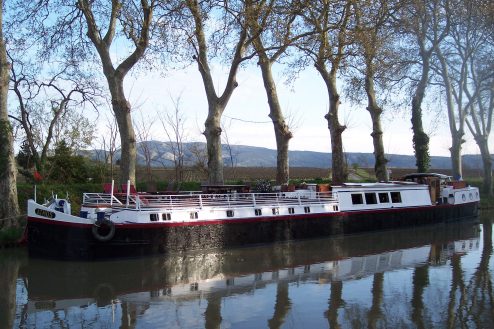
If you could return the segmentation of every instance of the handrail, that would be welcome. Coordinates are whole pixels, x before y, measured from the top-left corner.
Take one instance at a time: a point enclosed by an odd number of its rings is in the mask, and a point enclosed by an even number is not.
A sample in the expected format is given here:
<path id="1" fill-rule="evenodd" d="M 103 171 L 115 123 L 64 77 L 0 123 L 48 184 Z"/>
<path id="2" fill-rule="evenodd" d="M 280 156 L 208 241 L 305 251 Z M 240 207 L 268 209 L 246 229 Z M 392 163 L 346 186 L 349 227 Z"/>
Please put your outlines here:
<path id="1" fill-rule="evenodd" d="M 137 209 L 146 208 L 183 209 L 222 208 L 227 209 L 245 207 L 255 207 L 259 208 L 263 207 L 298 206 L 333 203 L 337 201 L 336 196 L 326 192 L 303 191 L 303 192 L 260 193 L 211 194 L 178 194 L 174 195 L 146 194 L 137 194 L 129 195 L 128 202 L 128 207 Z M 84 193 L 83 204 L 110 204 L 111 197 L 119 207 L 127 205 L 127 196 L 112 195 L 103 193 Z"/>

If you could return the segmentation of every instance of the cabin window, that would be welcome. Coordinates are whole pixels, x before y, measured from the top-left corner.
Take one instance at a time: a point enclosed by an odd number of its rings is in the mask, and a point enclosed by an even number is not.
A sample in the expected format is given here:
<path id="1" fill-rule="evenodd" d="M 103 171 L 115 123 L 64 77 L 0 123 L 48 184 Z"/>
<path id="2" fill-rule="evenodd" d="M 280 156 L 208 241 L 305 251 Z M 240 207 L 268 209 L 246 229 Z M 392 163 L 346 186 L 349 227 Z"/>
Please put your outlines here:
<path id="1" fill-rule="evenodd" d="M 190 212 L 190 219 L 198 219 L 198 213 L 196 212 Z"/>
<path id="2" fill-rule="evenodd" d="M 234 211 L 232 210 L 227 210 L 226 213 L 227 217 L 234 217 Z"/>
<path id="3" fill-rule="evenodd" d="M 381 203 L 389 203 L 389 194 L 387 193 L 378 193 L 379 201 Z"/>
<path id="4" fill-rule="evenodd" d="M 272 208 L 272 214 L 275 215 L 279 215 L 279 209 L 277 208 Z"/>
<path id="5" fill-rule="evenodd" d="M 306 213 L 310 213 L 310 208 L 311 207 L 307 206 L 305 207 L 304 208 L 304 212 Z"/>
<path id="6" fill-rule="evenodd" d="M 376 195 L 375 193 L 365 193 L 365 196 L 366 204 L 377 204 L 377 200 Z"/>
<path id="7" fill-rule="evenodd" d="M 289 207 L 288 210 L 289 214 L 294 214 L 294 208 L 293 207 Z"/>
<path id="8" fill-rule="evenodd" d="M 401 203 L 402 201 L 401 197 L 401 193 L 399 192 L 392 192 L 390 193 L 391 195 L 391 199 L 392 203 Z"/>
<path id="9" fill-rule="evenodd" d="M 169 213 L 163 213 L 162 215 L 162 219 L 163 221 L 167 221 L 171 220 L 171 214 Z"/>
<path id="10" fill-rule="evenodd" d="M 196 282 L 192 283 L 190 285 L 190 291 L 198 291 L 198 283 Z"/>
<path id="11" fill-rule="evenodd" d="M 262 209 L 255 209 L 255 215 L 257 216 L 261 216 L 262 214 Z"/>
<path id="12" fill-rule="evenodd" d="M 333 205 L 333 211 L 338 211 L 338 206 L 337 205 Z"/>
<path id="13" fill-rule="evenodd" d="M 362 194 L 351 194 L 352 202 L 352 204 L 356 205 L 357 204 L 363 204 L 363 199 Z"/>
<path id="14" fill-rule="evenodd" d="M 154 222 L 159 220 L 159 214 L 153 214 L 155 213 L 151 214 L 150 215 L 150 221 L 153 221 Z"/>

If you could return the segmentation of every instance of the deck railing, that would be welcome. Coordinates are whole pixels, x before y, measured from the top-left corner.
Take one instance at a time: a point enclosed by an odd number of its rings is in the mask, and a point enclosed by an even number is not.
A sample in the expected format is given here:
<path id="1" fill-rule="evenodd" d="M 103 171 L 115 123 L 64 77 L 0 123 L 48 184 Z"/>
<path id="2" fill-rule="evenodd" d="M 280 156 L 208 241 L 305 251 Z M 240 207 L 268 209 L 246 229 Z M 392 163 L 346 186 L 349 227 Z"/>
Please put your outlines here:
<path id="1" fill-rule="evenodd" d="M 138 209 L 143 208 L 186 209 L 198 209 L 206 207 L 213 208 L 265 207 L 289 206 L 325 204 L 336 202 L 336 197 L 327 192 L 323 192 L 303 191 L 303 192 L 269 193 L 244 193 L 222 194 L 187 194 L 171 195 L 149 194 L 135 194 L 129 195 L 121 194 L 85 193 L 83 197 L 83 205 L 109 206 L 126 207 Z"/>

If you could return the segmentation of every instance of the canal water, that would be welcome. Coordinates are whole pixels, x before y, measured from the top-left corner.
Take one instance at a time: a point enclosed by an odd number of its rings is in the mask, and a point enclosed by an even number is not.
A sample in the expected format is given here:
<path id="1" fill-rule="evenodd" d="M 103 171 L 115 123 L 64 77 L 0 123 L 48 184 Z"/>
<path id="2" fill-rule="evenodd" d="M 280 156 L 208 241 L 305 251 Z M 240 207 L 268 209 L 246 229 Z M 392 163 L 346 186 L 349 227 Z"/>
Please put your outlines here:
<path id="1" fill-rule="evenodd" d="M 0 327 L 15 328 L 458 328 L 494 328 L 494 269 L 492 233 L 494 213 L 483 213 L 478 221 L 466 222 L 358 235 L 225 250 L 217 250 L 138 259 L 97 262 L 67 262 L 30 259 L 24 250 L 4 250 L 0 255 Z"/>

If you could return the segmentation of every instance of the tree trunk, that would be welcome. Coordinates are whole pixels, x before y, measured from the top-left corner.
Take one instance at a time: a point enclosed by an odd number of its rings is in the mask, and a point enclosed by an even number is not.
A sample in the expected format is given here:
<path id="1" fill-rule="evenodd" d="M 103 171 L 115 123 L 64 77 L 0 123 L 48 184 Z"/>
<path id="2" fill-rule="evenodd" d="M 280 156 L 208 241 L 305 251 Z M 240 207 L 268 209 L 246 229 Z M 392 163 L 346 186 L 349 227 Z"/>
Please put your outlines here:
<path id="1" fill-rule="evenodd" d="M 115 81 L 116 87 L 110 89 L 112 96 L 112 106 L 118 126 L 120 136 L 121 146 L 120 173 L 120 182 L 124 185 L 129 179 L 133 185 L 135 183 L 136 164 L 137 148 L 134 127 L 133 127 L 131 115 L 131 106 L 123 94 L 123 81 L 120 80 L 116 82 Z M 108 79 L 110 84 L 110 79 Z"/>
<path id="2" fill-rule="evenodd" d="M 416 88 L 415 93 L 412 99 L 411 110 L 411 119 L 413 135 L 413 144 L 416 160 L 417 171 L 424 173 L 428 171 L 430 166 L 429 145 L 429 136 L 424 132 L 422 120 L 422 111 L 421 106 L 424 98 L 429 76 L 430 65 L 429 60 L 429 52 L 422 55 L 422 74 L 419 82 Z"/>
<path id="3" fill-rule="evenodd" d="M 4 219 L 3 223 L 3 227 L 18 226 L 19 209 L 17 195 L 16 176 L 17 172 L 13 147 L 13 141 L 12 128 L 8 116 L 7 100 L 8 96 L 10 64 L 7 59 L 5 44 L 3 33 L 3 0 L 0 3 L 0 219 Z M 0 223 L 0 229 L 2 226 L 0 221 Z"/>
<path id="4" fill-rule="evenodd" d="M 382 110 L 377 104 L 375 93 L 373 80 L 372 76 L 367 75 L 365 79 L 365 87 L 368 99 L 368 104 L 367 109 L 369 112 L 372 120 L 373 128 L 371 135 L 373 139 L 375 163 L 374 168 L 376 177 L 378 181 L 389 181 L 389 176 L 386 164 L 388 161 L 385 157 L 382 134 L 383 135 L 381 124 L 381 118 Z"/>
<path id="5" fill-rule="evenodd" d="M 452 164 L 452 168 L 453 178 L 456 179 L 461 179 L 462 177 L 462 163 L 461 152 L 462 144 L 464 141 L 462 138 L 463 134 L 461 133 L 457 133 L 453 135 L 452 136 L 452 146 L 450 147 L 450 151 Z"/>
<path id="6" fill-rule="evenodd" d="M 338 185 L 344 183 L 347 178 L 346 162 L 344 156 L 342 138 L 342 134 L 346 127 L 346 126 L 340 124 L 338 118 L 338 113 L 340 101 L 340 97 L 337 91 L 335 72 L 328 73 L 324 65 L 320 64 L 316 64 L 316 68 L 322 76 L 327 88 L 329 100 L 329 110 L 325 117 L 328 122 L 328 128 L 330 132 L 332 155 L 332 185 Z"/>
<path id="7" fill-rule="evenodd" d="M 476 142 L 479 147 L 482 159 L 483 166 L 484 178 L 482 189 L 485 194 L 489 196 L 494 196 L 493 186 L 492 163 L 491 155 L 490 154 L 488 144 L 488 139 L 484 136 L 476 136 Z"/>
<path id="8" fill-rule="evenodd" d="M 276 183 L 279 185 L 288 183 L 289 177 L 289 159 L 288 155 L 289 149 L 289 142 L 293 135 L 288 126 L 283 115 L 280 103 L 279 103 L 276 86 L 272 74 L 272 63 L 263 52 L 259 52 L 259 64 L 261 68 L 262 75 L 265 89 L 270 110 L 269 116 L 273 123 L 277 147 L 277 160 Z"/>
<path id="9" fill-rule="evenodd" d="M 213 102 L 209 101 L 209 113 L 205 123 L 205 130 L 203 134 L 205 135 L 207 143 L 208 165 L 208 182 L 211 184 L 224 184 L 223 161 L 222 155 L 221 132 L 222 132 L 221 125 L 221 116 L 224 110 L 224 108 L 217 102 Z"/>

